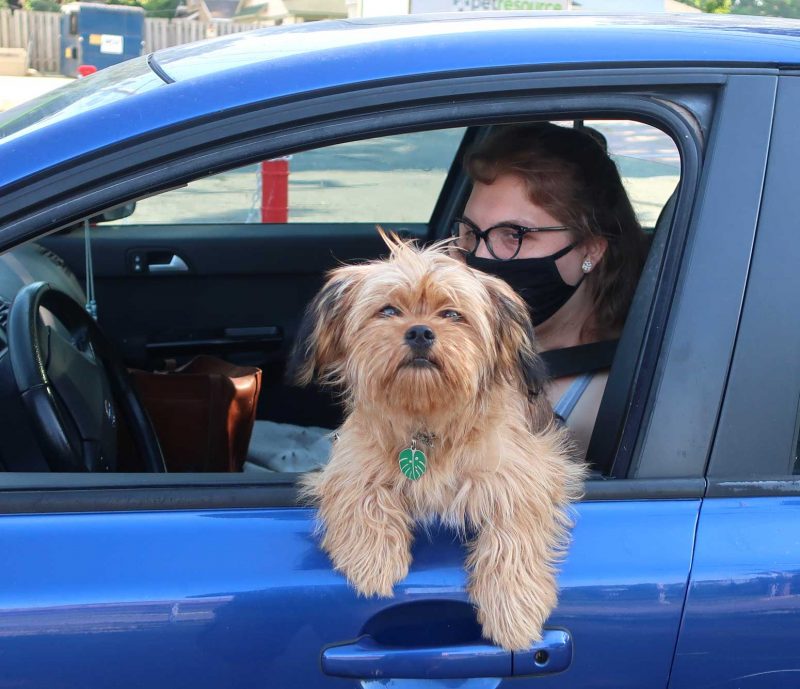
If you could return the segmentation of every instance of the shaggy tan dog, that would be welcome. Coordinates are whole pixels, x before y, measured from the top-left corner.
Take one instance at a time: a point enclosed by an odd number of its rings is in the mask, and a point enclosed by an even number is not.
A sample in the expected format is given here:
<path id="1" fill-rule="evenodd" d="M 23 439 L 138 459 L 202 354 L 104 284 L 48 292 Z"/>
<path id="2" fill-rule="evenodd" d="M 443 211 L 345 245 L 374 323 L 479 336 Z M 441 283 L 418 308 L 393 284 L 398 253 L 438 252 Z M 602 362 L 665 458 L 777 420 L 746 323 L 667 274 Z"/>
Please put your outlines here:
<path id="1" fill-rule="evenodd" d="M 305 385 L 314 378 L 343 390 L 348 412 L 325 468 L 304 478 L 304 495 L 318 505 L 325 552 L 361 595 L 393 596 L 393 586 L 408 574 L 414 524 L 439 518 L 469 538 L 468 590 L 485 637 L 507 649 L 525 649 L 541 637 L 541 629 L 557 602 L 556 566 L 568 539 L 570 502 L 580 497 L 584 468 L 570 460 L 564 433 L 552 424 L 552 412 L 542 392 L 543 381 L 527 307 L 504 281 L 470 269 L 440 246 L 424 250 L 384 234 L 391 249 L 390 259 L 335 269 L 307 311 L 292 363 L 297 380 Z"/>

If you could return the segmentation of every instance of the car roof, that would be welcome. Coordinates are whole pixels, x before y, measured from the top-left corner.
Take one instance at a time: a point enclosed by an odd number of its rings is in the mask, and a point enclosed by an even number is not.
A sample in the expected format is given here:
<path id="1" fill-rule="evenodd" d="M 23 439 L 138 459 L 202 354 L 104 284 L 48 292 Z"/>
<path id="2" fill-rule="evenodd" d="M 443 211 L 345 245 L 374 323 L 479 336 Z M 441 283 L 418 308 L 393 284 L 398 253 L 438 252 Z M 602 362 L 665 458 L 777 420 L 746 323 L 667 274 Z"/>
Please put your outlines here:
<path id="1" fill-rule="evenodd" d="M 787 67 L 800 65 L 800 21 L 749 17 L 696 14 L 595 15 L 567 12 L 559 13 L 473 13 L 316 22 L 257 30 L 167 49 L 101 71 L 0 115 L 0 157 L 14 162 L 0 166 L 0 186 L 10 184 L 74 158 L 161 129 L 274 100 L 312 92 L 346 89 L 353 85 L 496 70 L 674 66 Z"/>
<path id="2" fill-rule="evenodd" d="M 562 66 L 620 63 L 679 63 L 775 65 L 800 64 L 800 20 L 712 14 L 679 14 L 603 15 L 574 12 L 467 13 L 342 20 L 289 25 L 230 35 L 205 44 L 200 50 L 189 44 L 158 51 L 154 57 L 171 79 L 178 80 L 222 72 L 233 67 L 252 66 L 294 57 L 310 66 L 325 52 L 358 48 L 361 63 L 375 64 L 386 71 L 385 76 L 393 76 L 398 69 L 412 74 L 491 65 L 515 66 L 532 64 Z"/>

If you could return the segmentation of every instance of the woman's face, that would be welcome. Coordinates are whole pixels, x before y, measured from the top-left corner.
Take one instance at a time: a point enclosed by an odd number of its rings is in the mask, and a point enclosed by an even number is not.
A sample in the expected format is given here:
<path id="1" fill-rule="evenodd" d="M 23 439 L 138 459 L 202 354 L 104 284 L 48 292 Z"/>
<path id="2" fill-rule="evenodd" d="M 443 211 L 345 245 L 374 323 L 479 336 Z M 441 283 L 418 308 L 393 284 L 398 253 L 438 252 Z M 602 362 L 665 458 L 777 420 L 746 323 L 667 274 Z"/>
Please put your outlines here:
<path id="1" fill-rule="evenodd" d="M 530 200 L 528 196 L 525 181 L 516 175 L 507 174 L 497 177 L 492 184 L 474 183 L 471 195 L 462 214 L 482 230 L 504 223 L 510 223 L 527 227 L 538 227 L 559 226 L 564 223 Z M 567 230 L 525 234 L 517 259 L 545 257 L 554 254 L 574 241 L 573 232 Z M 581 265 L 587 256 L 580 244 L 555 262 L 563 280 L 569 284 L 576 284 L 582 276 Z M 475 255 L 482 258 L 494 258 L 487 249 L 485 242 L 481 241 Z"/>

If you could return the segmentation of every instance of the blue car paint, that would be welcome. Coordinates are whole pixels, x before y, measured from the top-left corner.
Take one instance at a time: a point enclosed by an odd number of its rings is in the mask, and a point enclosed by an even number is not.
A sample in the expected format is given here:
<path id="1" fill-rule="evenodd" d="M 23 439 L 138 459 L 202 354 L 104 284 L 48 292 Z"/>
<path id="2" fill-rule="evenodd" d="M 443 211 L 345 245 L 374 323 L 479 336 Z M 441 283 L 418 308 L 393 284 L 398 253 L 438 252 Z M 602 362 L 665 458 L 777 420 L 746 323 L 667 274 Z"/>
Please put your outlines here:
<path id="1" fill-rule="evenodd" d="M 800 64 L 800 44 L 791 38 L 800 34 L 798 23 L 764 20 L 747 24 L 737 20 L 673 18 L 670 24 L 654 16 L 626 20 L 612 17 L 478 17 L 417 19 L 391 24 L 388 20 L 320 22 L 315 26 L 279 27 L 159 51 L 154 57 L 174 82 L 158 89 L 151 77 L 142 73 L 143 63 L 126 69 L 137 72 L 128 87 L 113 84 L 114 75 L 127 76 L 123 64 L 64 88 L 67 102 L 76 101 L 69 118 L 56 114 L 38 123 L 24 138 L 13 134 L 0 141 L 0 157 L 15 157 L 15 166 L 0 166 L 0 186 L 10 184 L 65 161 L 150 132 L 214 114 L 280 98 L 390 79 L 413 80 L 421 76 L 492 70 L 544 68 L 581 68 L 638 65 L 660 66 L 702 64 L 769 66 Z M 54 109 L 53 94 L 20 107 L 27 113 L 38 106 Z M 111 102 L 104 107 L 102 95 L 94 93 L 94 78 L 100 78 Z M 0 119 L 0 129 L 20 113 L 17 108 Z"/>
<path id="2" fill-rule="evenodd" d="M 430 629 L 442 622 L 434 613 L 413 615 L 411 627 L 392 630 L 393 616 L 405 604 L 433 601 L 470 610 L 465 591 L 464 550 L 451 533 L 437 529 L 417 535 L 412 570 L 391 599 L 359 599 L 340 574 L 335 573 L 313 537 L 313 512 L 305 508 L 278 509 L 3 516 L 0 526 L 4 586 L 0 587 L 0 659 L 4 684 L 31 687 L 189 687 L 199 689 L 226 687 L 358 687 L 358 681 L 326 677 L 321 671 L 320 654 L 327 646 L 353 641 L 381 614 L 383 628 L 412 644 L 434 642 Z M 510 680 L 508 686 L 609 686 L 642 689 L 666 686 L 686 587 L 699 500 L 595 502 L 579 504 L 573 543 L 562 569 L 560 604 L 547 627 L 568 630 L 573 640 L 573 663 L 563 674 Z M 488 680 L 475 679 L 457 686 L 486 688 Z M 460 625 L 464 634 L 474 634 L 474 621 Z M 424 686 L 454 686 L 450 680 L 431 681 Z"/>
<path id="3" fill-rule="evenodd" d="M 794 497 L 707 498 L 703 503 L 690 586 L 670 687 L 711 687 L 722 689 L 767 689 L 800 687 L 800 654 L 798 647 L 800 624 L 800 530 L 800 498 Z"/>

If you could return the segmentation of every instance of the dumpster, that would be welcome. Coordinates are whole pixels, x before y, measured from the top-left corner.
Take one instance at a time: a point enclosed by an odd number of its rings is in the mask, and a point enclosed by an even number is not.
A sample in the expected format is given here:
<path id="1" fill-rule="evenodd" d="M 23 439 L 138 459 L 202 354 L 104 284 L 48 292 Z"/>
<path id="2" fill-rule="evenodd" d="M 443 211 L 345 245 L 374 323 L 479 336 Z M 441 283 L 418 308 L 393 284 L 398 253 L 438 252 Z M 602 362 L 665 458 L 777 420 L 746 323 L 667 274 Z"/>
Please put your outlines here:
<path id="1" fill-rule="evenodd" d="M 78 76 L 78 66 L 91 65 L 99 69 L 142 55 L 144 46 L 144 22 L 145 14 L 143 8 L 123 5 L 108 5 L 86 2 L 74 2 L 61 6 L 61 48 L 60 71 L 64 76 Z"/>

